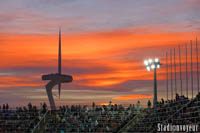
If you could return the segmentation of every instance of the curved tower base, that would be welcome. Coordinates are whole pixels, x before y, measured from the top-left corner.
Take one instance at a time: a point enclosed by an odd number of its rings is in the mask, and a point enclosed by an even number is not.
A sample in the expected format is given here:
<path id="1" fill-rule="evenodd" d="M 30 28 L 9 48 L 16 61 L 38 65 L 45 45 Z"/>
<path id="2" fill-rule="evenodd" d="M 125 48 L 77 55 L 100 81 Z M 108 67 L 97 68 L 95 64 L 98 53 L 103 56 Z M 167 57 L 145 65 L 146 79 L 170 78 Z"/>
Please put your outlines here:
<path id="1" fill-rule="evenodd" d="M 51 109 L 52 110 L 56 110 L 56 108 L 54 100 L 52 93 L 52 90 L 54 86 L 58 84 L 59 83 L 55 80 L 51 80 L 46 86 L 46 90 L 48 97 Z"/>

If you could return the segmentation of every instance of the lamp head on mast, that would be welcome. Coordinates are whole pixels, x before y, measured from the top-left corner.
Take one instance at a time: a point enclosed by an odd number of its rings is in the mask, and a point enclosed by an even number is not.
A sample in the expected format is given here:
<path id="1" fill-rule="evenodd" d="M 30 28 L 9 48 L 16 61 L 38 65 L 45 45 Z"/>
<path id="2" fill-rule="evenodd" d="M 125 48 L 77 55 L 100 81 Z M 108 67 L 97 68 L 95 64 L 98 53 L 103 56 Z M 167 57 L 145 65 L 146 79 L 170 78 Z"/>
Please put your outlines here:
<path id="1" fill-rule="evenodd" d="M 144 61 L 144 63 L 148 72 L 149 71 L 152 69 L 160 68 L 161 64 L 160 65 L 160 60 L 157 58 L 153 59 L 155 60 L 149 59 Z"/>

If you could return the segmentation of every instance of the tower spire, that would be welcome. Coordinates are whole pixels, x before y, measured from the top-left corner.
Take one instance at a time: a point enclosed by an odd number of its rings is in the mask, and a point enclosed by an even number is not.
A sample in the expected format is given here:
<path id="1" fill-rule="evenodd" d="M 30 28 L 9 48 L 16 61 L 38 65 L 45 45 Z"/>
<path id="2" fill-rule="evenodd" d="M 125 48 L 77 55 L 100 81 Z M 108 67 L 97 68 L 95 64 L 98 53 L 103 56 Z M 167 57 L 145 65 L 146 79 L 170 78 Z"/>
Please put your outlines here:
<path id="1" fill-rule="evenodd" d="M 61 75 L 61 29 L 59 26 L 59 49 L 58 53 L 59 51 L 58 56 L 58 74 Z M 60 99 L 61 87 L 61 83 L 59 83 L 58 86 L 59 95 L 59 99 Z"/>
<path id="2" fill-rule="evenodd" d="M 59 26 L 59 49 L 58 53 L 59 51 L 58 58 L 58 73 L 61 74 L 61 28 Z"/>

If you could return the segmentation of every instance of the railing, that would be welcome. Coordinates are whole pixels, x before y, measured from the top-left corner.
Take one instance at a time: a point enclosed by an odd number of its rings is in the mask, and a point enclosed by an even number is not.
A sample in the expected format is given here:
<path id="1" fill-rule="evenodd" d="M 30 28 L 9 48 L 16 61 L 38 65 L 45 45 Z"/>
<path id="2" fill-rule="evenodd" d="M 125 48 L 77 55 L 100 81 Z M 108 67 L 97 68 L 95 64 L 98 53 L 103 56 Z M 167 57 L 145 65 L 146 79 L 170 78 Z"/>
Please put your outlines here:
<path id="1" fill-rule="evenodd" d="M 128 130 L 130 125 L 134 124 L 140 120 L 145 114 L 146 113 L 139 113 L 134 116 L 133 117 L 124 127 L 120 129 L 117 133 L 122 133 L 123 131 L 123 133 L 127 131 Z"/>
<path id="2" fill-rule="evenodd" d="M 68 132 L 75 127 L 76 127 L 74 131 L 78 132 L 79 130 L 83 131 L 85 127 L 86 130 L 89 127 L 93 128 L 90 130 L 97 130 L 101 128 L 101 130 L 105 129 L 106 133 L 108 131 L 106 126 L 108 126 L 109 130 L 114 130 L 112 131 L 116 132 L 126 124 L 124 123 L 127 123 L 133 115 L 131 110 L 127 110 L 129 111 L 111 111 L 105 112 L 108 114 L 106 114 L 99 112 L 94 112 L 86 113 L 86 115 L 91 116 L 95 116 L 95 118 L 100 126 L 95 126 L 93 127 L 89 126 L 91 122 L 86 121 L 80 123 L 82 123 L 81 125 L 83 126 L 77 125 L 68 127 L 67 124 L 62 128 L 63 123 L 62 121 L 58 122 L 54 122 L 55 118 L 56 117 L 48 117 L 48 121 L 50 121 L 45 123 L 47 123 L 46 126 L 47 127 L 45 131 L 46 132 L 52 131 L 56 132 L 61 130 L 66 129 Z M 70 115 L 74 115 L 74 112 L 66 112 L 62 111 L 58 110 L 60 111 L 54 111 L 55 114 L 53 115 L 61 114 L 61 117 L 68 116 L 70 113 Z M 84 110 L 81 114 L 81 112 L 76 113 L 76 115 L 79 114 L 85 115 L 83 114 L 85 113 Z M 71 121 L 69 120 L 65 120 L 65 123 L 69 123 L 71 124 Z M 117 124 L 113 127 L 111 126 L 111 122 L 112 123 Z M 109 121 L 106 121 L 108 120 L 104 117 L 109 117 Z M 91 121 L 95 124 L 94 120 Z M 123 116 L 122 118 L 117 116 Z M 83 128 L 83 129 L 81 128 L 82 126 Z M 51 128 L 48 128 L 49 127 Z"/>
<path id="3" fill-rule="evenodd" d="M 198 101 L 198 97 L 194 97 L 196 98 L 190 100 L 185 104 L 184 104 L 181 106 L 179 107 L 181 108 L 175 109 L 175 112 L 173 109 L 175 107 L 170 107 L 172 108 L 172 111 L 169 112 L 172 113 L 171 115 L 167 117 L 168 118 L 163 121 L 156 121 L 158 120 L 155 121 L 156 123 L 161 122 L 159 123 L 165 124 L 169 121 L 171 120 L 174 121 L 178 119 L 174 119 L 177 114 L 180 113 L 182 113 L 180 112 L 184 110 L 182 109 L 188 108 L 186 107 L 190 108 L 192 107 L 187 107 L 196 101 L 197 99 Z M 191 118 L 189 118 L 180 118 L 183 120 L 187 120 Z M 155 129 L 154 129 L 149 132 L 154 132 Z M 190 113 L 189 114 L 194 112 L 189 112 L 189 111 L 186 113 Z M 166 112 L 168 112 L 167 110 Z"/>
<path id="4" fill-rule="evenodd" d="M 171 104 L 165 103 L 167 104 L 161 104 L 160 107 L 153 109 L 155 110 L 150 111 L 150 114 L 143 118 L 142 120 L 142 118 L 135 124 L 130 125 L 133 127 L 128 131 L 135 132 L 139 131 L 148 132 L 153 132 L 155 131 L 155 123 L 159 123 L 164 124 L 164 123 L 169 121 L 171 124 L 171 122 L 175 124 L 181 121 L 181 124 L 183 124 L 182 121 L 185 121 L 187 125 L 188 122 L 192 122 L 195 124 L 200 124 L 200 116 L 197 114 L 200 114 L 200 98 L 196 97 L 194 99 L 182 100 L 175 102 L 169 103 Z M 125 131 L 126 133 L 126 130 L 124 130 L 121 132 Z M 154 124 L 152 124 L 153 122 Z"/>
<path id="5" fill-rule="evenodd" d="M 39 133 L 42 127 L 44 127 L 46 121 L 46 117 L 49 111 L 47 109 L 47 111 L 42 118 L 34 128 L 31 133 Z"/>

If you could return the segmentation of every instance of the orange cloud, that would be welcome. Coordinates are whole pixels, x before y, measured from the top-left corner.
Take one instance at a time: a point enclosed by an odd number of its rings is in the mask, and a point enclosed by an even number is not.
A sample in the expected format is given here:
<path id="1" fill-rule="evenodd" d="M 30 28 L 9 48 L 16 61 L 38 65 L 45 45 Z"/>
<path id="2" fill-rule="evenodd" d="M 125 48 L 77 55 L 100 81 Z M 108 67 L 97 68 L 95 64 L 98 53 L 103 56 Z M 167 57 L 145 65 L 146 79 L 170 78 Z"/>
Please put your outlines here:
<path id="1" fill-rule="evenodd" d="M 121 79 L 102 79 L 104 80 L 100 79 L 102 80 L 93 80 L 82 83 L 81 85 L 90 86 L 100 86 L 101 87 L 106 86 L 110 86 L 122 83 L 123 82 L 127 80 L 123 79 L 125 80 Z M 100 78 L 102 78 L 101 76 Z"/>
<path id="2" fill-rule="evenodd" d="M 142 95 L 130 95 L 124 96 L 114 97 L 111 99 L 120 100 L 125 100 L 138 99 L 151 98 L 154 96 L 152 95 L 144 95 L 140 94 Z"/>
<path id="3" fill-rule="evenodd" d="M 73 68 L 73 67 L 86 68 L 99 67 L 97 66 L 109 68 L 110 70 L 106 72 L 99 73 L 96 69 L 97 73 L 87 74 L 78 74 L 74 75 L 74 79 L 83 82 L 79 82 L 80 85 L 91 86 L 109 86 L 119 84 L 128 80 L 150 80 L 154 78 L 152 72 L 147 72 L 143 63 L 141 56 L 143 56 L 140 51 L 146 48 L 151 47 L 155 47 L 155 51 L 159 51 L 156 46 L 163 46 L 165 47 L 187 42 L 191 39 L 199 35 L 199 33 L 191 32 L 184 32 L 180 33 L 174 32 L 175 33 L 169 32 L 171 33 L 162 32 L 162 28 L 158 26 L 159 27 L 153 27 L 137 29 L 127 29 L 111 31 L 110 32 L 106 31 L 100 33 L 98 32 L 80 34 L 62 35 L 62 59 L 64 60 L 62 65 Z M 57 67 L 58 38 L 58 34 L 52 35 L 34 35 L 29 34 L 25 35 L 13 34 L 0 34 L 0 38 L 2 38 L 0 47 L 1 57 L 1 61 L 0 68 L 15 67 L 31 67 L 40 66 L 53 67 Z M 122 57 L 127 53 L 126 49 L 132 49 L 136 52 L 136 55 L 133 53 L 130 58 L 133 60 L 122 61 L 127 59 Z M 164 80 L 165 76 L 159 74 L 165 72 L 165 69 L 161 68 L 158 72 L 158 78 Z M 152 31 L 159 31 L 161 33 L 155 32 Z M 148 57 L 148 53 L 143 53 L 146 54 Z M 137 55 L 139 52 L 141 55 Z M 73 60 L 79 60 L 76 62 Z M 92 60 L 89 63 L 88 60 Z M 141 60 L 140 62 L 135 60 Z M 10 80 L 7 82 L 11 82 Z"/>
<path id="4" fill-rule="evenodd" d="M 2 84 L 1 83 L 0 88 L 7 87 L 38 87 L 46 85 L 43 83 L 10 83 L 8 84 Z"/>
<path id="5" fill-rule="evenodd" d="M 0 81 L 1 79 L 0 84 L 1 82 L 0 87 L 0 88 L 7 87 L 36 87 L 43 86 L 46 84 L 44 83 L 34 81 L 32 80 L 36 77 L 38 78 L 38 77 L 33 75 L 34 76 L 26 76 L 22 77 L 18 76 L 0 76 Z"/>
<path id="6" fill-rule="evenodd" d="M 128 49 L 132 48 L 136 48 L 161 45 L 170 45 L 184 43 L 198 35 L 198 33 L 191 32 L 175 33 L 156 33 L 144 34 L 140 33 L 140 34 L 131 33 L 129 29 L 122 30 L 118 30 L 110 32 L 94 33 L 86 33 L 83 35 L 62 35 L 62 49 L 63 59 L 94 59 L 106 57 L 121 53 L 121 50 L 128 48 Z M 35 64 L 30 61 L 38 61 L 52 59 L 57 59 L 57 51 L 58 47 L 57 45 L 58 39 L 57 35 L 30 35 L 8 34 L 1 34 L 0 36 L 3 40 L 0 47 L 1 49 L 1 54 L 2 60 L 1 66 L 11 64 L 20 65 L 24 65 L 25 61 L 29 66 Z M 48 65 L 53 65 L 52 63 L 48 63 Z M 156 28 L 151 30 L 156 31 Z M 115 53 L 112 51 L 118 51 Z"/>

